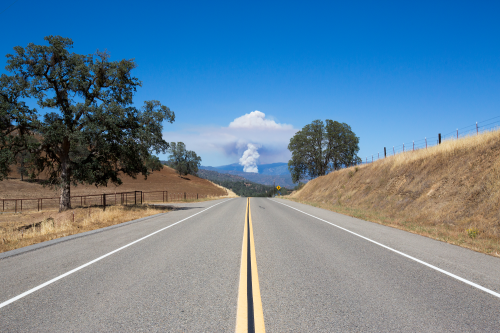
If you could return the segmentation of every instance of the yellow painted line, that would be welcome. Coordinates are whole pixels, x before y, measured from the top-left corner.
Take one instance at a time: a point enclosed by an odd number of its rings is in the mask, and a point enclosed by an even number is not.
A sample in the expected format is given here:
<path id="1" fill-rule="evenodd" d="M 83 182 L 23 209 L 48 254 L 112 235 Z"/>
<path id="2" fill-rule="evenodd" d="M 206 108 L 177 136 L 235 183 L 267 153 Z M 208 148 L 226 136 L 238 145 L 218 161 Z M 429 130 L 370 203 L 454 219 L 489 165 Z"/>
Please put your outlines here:
<path id="1" fill-rule="evenodd" d="M 247 286 L 247 251 L 248 245 L 247 240 L 248 238 L 247 231 L 248 233 L 247 226 L 248 209 L 249 199 L 247 199 L 247 208 L 245 214 L 245 222 L 243 239 L 241 260 L 240 275 L 240 281 L 238 295 L 237 315 L 236 322 L 236 333 L 248 332 L 248 321 Z"/>
<path id="2" fill-rule="evenodd" d="M 259 283 L 258 276 L 256 256 L 253 232 L 251 213 L 250 205 L 250 201 L 248 198 L 249 227 L 250 237 L 251 266 L 252 280 L 253 302 L 254 317 L 255 333 L 265 333 L 265 328 L 263 312 Z"/>
<path id="3" fill-rule="evenodd" d="M 242 249 L 241 265 L 240 272 L 240 280 L 238 296 L 238 303 L 235 333 L 249 332 L 248 323 L 249 325 L 248 300 L 247 295 L 249 282 L 247 279 L 248 273 L 247 269 L 248 265 L 248 248 L 250 247 L 251 282 L 253 303 L 253 312 L 254 332 L 259 333 L 265 333 L 265 329 L 262 305 L 258 277 L 256 257 L 250 206 L 250 199 L 247 197 L 247 204 L 245 216 L 245 222 Z M 248 239 L 250 239 L 250 244 L 248 244 Z"/>

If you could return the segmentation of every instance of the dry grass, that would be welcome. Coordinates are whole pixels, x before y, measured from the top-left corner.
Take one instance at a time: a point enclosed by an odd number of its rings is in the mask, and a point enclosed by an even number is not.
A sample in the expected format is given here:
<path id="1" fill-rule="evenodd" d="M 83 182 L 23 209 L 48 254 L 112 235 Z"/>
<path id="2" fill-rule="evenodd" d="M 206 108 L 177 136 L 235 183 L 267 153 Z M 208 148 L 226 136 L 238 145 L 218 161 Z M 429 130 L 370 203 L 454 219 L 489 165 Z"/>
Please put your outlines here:
<path id="1" fill-rule="evenodd" d="M 213 185 L 218 187 L 226 191 L 227 195 L 223 196 L 223 198 L 233 198 L 240 197 L 230 189 L 224 187 L 220 185 L 216 184 L 212 182 L 211 182 Z"/>
<path id="2" fill-rule="evenodd" d="M 389 157 L 367 165 L 344 169 L 310 181 L 304 188 L 291 195 L 291 199 L 367 220 L 384 224 L 500 257 L 500 131 L 493 131 L 456 140 L 444 141 L 441 145 L 413 152 L 408 152 Z"/>
<path id="3" fill-rule="evenodd" d="M 0 253 L 26 246 L 50 240 L 83 232 L 97 229 L 156 214 L 169 211 L 169 208 L 165 206 L 154 206 L 144 205 L 142 206 L 117 206 L 107 207 L 105 211 L 101 208 L 92 207 L 90 208 L 81 208 L 59 213 L 56 211 L 47 211 L 42 213 L 28 214 L 5 214 L 1 217 L 3 221 L 0 225 Z"/>

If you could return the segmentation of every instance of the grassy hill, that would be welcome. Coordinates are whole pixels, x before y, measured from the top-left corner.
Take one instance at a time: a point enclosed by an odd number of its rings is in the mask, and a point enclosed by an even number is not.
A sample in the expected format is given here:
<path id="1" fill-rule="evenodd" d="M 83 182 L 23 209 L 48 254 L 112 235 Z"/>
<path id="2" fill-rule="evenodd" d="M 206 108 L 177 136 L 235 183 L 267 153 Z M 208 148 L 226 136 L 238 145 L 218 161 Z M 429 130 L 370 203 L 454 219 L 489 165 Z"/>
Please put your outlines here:
<path id="1" fill-rule="evenodd" d="M 299 191 L 291 195 L 291 199 L 329 209 L 341 213 L 384 224 L 483 252 L 500 256 L 500 131 L 495 131 L 456 140 L 450 140 L 431 148 L 403 153 L 366 165 L 344 169 L 310 181 Z"/>
<path id="2" fill-rule="evenodd" d="M 135 178 L 124 175 L 120 177 L 123 181 L 123 185 L 117 186 L 110 184 L 106 187 L 97 187 L 93 185 L 83 185 L 71 186 L 71 195 L 81 195 L 110 193 L 132 191 L 157 191 L 182 192 L 205 194 L 217 196 L 220 195 L 225 195 L 225 191 L 206 180 L 195 176 L 190 175 L 181 177 L 170 167 L 164 166 L 163 170 L 154 172 L 145 179 L 140 175 Z M 27 198 L 50 197 L 55 197 L 59 196 L 59 191 L 43 186 L 37 182 L 21 181 L 19 173 L 14 172 L 9 175 L 9 179 L 0 182 L 0 198 Z"/>

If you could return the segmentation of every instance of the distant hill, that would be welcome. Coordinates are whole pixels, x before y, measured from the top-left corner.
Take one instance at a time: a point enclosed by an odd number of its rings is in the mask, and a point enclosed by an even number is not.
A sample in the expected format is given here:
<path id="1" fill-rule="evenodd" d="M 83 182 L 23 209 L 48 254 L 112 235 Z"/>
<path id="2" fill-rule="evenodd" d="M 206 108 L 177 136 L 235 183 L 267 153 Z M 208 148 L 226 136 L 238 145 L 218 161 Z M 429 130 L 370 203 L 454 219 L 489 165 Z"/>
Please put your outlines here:
<path id="1" fill-rule="evenodd" d="M 235 175 L 256 183 L 273 186 L 273 184 L 292 189 L 297 185 L 292 182 L 290 173 L 288 170 L 288 163 L 275 163 L 258 165 L 258 169 L 259 173 L 253 173 L 243 172 L 243 166 L 236 163 L 233 164 L 215 167 L 207 166 L 201 166 L 200 169 L 214 171 L 225 174 Z"/>
<path id="2" fill-rule="evenodd" d="M 248 179 L 235 175 L 224 173 L 220 173 L 216 171 L 203 169 L 199 169 L 197 176 L 204 179 L 207 179 L 213 182 L 218 181 L 235 181 L 233 182 L 242 181 L 249 181 Z"/>
<path id="3" fill-rule="evenodd" d="M 215 183 L 231 190 L 237 194 L 237 195 L 250 197 L 261 196 L 271 196 L 274 187 L 253 182 L 239 176 L 226 173 L 220 173 L 216 171 L 210 170 L 200 169 L 198 173 L 199 177 L 209 180 Z M 281 191 L 283 195 L 289 192 L 285 189 Z"/>

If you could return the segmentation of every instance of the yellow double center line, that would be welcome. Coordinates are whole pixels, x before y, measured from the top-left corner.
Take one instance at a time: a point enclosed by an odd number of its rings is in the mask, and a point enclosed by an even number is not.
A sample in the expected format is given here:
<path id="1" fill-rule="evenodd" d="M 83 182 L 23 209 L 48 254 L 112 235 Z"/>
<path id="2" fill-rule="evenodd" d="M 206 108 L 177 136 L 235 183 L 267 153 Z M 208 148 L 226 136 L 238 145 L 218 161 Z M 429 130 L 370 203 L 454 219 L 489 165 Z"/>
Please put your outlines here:
<path id="1" fill-rule="evenodd" d="M 247 204 L 245 218 L 245 223 L 242 248 L 240 275 L 240 280 L 238 296 L 238 304 L 236 324 L 236 333 L 247 332 L 265 332 L 263 312 L 259 285 L 254 241 L 249 198 L 247 198 Z"/>

